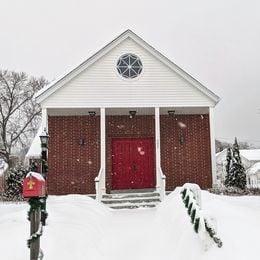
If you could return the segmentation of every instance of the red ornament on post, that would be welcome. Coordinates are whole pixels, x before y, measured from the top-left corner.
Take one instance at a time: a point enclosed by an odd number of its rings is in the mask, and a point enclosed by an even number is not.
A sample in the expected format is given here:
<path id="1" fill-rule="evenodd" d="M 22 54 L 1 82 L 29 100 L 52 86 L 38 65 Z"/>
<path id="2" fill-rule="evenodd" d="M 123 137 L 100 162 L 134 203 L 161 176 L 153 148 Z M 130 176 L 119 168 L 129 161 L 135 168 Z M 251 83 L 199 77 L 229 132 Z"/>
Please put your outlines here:
<path id="1" fill-rule="evenodd" d="M 38 198 L 45 197 L 46 195 L 46 182 L 42 175 L 38 173 L 34 172 L 29 172 L 26 176 L 23 182 L 23 197 L 26 198 Z"/>

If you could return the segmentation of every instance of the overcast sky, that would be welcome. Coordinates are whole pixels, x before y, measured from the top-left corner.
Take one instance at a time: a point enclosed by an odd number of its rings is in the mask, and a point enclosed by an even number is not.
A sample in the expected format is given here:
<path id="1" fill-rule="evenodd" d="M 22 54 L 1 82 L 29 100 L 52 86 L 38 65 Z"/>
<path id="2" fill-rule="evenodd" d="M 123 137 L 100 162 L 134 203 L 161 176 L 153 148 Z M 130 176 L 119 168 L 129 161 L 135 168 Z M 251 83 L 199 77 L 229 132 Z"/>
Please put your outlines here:
<path id="1" fill-rule="evenodd" d="M 226 141 L 233 141 L 235 135 L 240 140 L 260 145 L 260 0 L 254 0 L 162 0 L 134 0 L 128 1 L 116 0 L 0 0 L 0 69 L 23 71 L 34 76 L 43 76 L 50 81 L 77 65 L 127 29 L 130 29 L 222 98 L 216 109 L 216 138 Z"/>

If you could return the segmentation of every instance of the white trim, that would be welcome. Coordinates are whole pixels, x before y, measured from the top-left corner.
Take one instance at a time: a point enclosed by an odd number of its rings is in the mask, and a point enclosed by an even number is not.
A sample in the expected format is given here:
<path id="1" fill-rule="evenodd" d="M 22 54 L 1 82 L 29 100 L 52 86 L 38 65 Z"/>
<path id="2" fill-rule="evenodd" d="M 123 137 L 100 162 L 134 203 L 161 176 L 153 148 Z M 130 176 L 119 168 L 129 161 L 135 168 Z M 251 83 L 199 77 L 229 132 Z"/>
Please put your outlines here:
<path id="1" fill-rule="evenodd" d="M 45 128 L 48 133 L 48 119 L 47 108 L 42 108 L 42 119 L 41 126 L 42 130 L 41 130 L 42 132 Z"/>
<path id="2" fill-rule="evenodd" d="M 212 100 L 215 104 L 219 101 L 219 97 L 212 92 L 191 76 L 159 52 L 130 30 L 127 30 L 112 41 L 103 48 L 88 59 L 82 63 L 77 67 L 56 80 L 52 82 L 39 91 L 36 95 L 36 99 L 38 103 L 40 103 L 57 90 L 95 62 L 119 44 L 129 37 L 130 38 L 140 45 L 150 53 L 187 81 Z"/>
<path id="3" fill-rule="evenodd" d="M 96 195 L 96 200 L 100 202 L 102 199 L 102 188 L 101 186 L 102 180 L 104 177 L 104 172 L 102 168 L 100 168 L 98 175 L 95 179 L 95 183 Z"/>
<path id="4" fill-rule="evenodd" d="M 209 115 L 210 133 L 210 140 L 211 154 L 211 158 L 212 176 L 212 186 L 215 187 L 213 186 L 217 185 L 216 172 L 216 164 L 215 147 L 215 138 L 214 121 L 214 109 L 215 108 L 211 107 L 209 109 Z"/>
<path id="5" fill-rule="evenodd" d="M 42 108 L 58 109 L 61 108 L 84 108 L 88 109 L 95 108 L 100 108 L 100 106 L 98 105 L 90 104 L 92 105 L 81 106 L 83 105 L 77 106 L 73 105 L 65 106 L 59 106 L 61 105 L 55 106 L 44 106 L 43 104 Z M 201 105 L 199 106 L 195 105 L 191 105 L 187 106 L 179 105 L 178 104 L 173 107 L 172 104 L 168 104 L 168 105 L 163 104 L 159 106 L 161 107 L 159 108 L 207 108 L 210 106 L 206 105 Z M 149 104 L 144 104 L 141 106 L 134 105 L 128 104 L 125 107 L 119 104 L 120 105 L 114 104 L 108 107 L 111 108 L 150 108 L 155 107 Z"/>
<path id="6" fill-rule="evenodd" d="M 105 108 L 100 108 L 100 168 L 102 169 L 103 173 L 103 177 L 101 181 L 101 190 L 102 194 L 106 193 L 106 124 L 105 119 L 106 121 L 105 114 Z"/>
<path id="7" fill-rule="evenodd" d="M 161 160 L 160 153 L 161 155 L 160 146 L 160 112 L 159 107 L 156 107 L 155 110 L 155 142 L 156 166 L 156 187 L 157 191 L 159 190 L 160 186 L 160 175 L 159 170 L 161 166 Z"/>

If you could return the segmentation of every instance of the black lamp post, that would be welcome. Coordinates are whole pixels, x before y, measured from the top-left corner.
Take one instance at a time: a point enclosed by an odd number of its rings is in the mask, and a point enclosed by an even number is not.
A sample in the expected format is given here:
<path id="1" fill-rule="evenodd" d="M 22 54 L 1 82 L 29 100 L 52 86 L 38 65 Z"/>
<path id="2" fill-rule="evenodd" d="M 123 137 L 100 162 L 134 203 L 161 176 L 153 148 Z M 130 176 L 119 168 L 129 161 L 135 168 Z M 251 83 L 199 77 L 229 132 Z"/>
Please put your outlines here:
<path id="1" fill-rule="evenodd" d="M 44 130 L 40 136 L 41 146 L 41 161 L 42 159 L 41 168 L 41 172 L 45 180 L 46 180 L 48 171 L 47 160 L 47 156 L 48 144 L 49 136 L 45 128 Z"/>
<path id="2" fill-rule="evenodd" d="M 49 136 L 46 130 L 46 128 L 44 128 L 44 130 L 40 136 L 41 146 L 41 173 L 45 180 L 46 182 L 48 172 L 47 157 L 48 144 Z M 41 221 L 44 226 L 46 224 L 46 220 L 48 215 L 46 209 L 47 191 L 46 189 L 46 196 L 43 198 L 41 199 L 43 200 L 42 204 L 41 213 Z"/>

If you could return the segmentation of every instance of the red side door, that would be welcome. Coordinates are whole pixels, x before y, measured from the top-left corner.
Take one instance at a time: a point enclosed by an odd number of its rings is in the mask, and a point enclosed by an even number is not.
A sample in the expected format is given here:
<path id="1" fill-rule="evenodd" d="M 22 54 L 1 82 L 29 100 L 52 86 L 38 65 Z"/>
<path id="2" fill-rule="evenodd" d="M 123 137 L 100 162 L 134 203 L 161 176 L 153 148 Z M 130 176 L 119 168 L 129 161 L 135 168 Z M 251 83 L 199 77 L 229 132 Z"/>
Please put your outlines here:
<path id="1" fill-rule="evenodd" d="M 152 138 L 136 139 L 135 138 L 129 139 L 131 138 L 126 139 L 122 138 L 123 139 L 113 139 L 112 144 L 112 190 L 130 189 L 134 189 L 155 188 L 154 158 L 154 141 Z"/>

